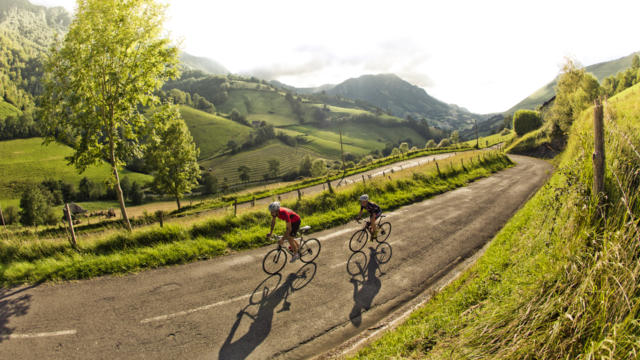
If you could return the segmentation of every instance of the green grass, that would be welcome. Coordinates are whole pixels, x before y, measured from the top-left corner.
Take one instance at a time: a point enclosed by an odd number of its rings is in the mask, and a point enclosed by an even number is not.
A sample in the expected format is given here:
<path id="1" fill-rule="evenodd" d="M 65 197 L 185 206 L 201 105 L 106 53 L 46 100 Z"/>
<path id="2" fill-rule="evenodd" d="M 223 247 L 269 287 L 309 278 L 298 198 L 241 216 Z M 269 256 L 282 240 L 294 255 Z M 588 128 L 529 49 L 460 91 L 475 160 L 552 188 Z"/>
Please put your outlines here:
<path id="1" fill-rule="evenodd" d="M 536 149 L 545 144 L 549 144 L 551 141 L 551 139 L 547 133 L 546 129 L 544 127 L 528 133 L 520 137 L 512 137 L 510 140 L 513 142 L 508 142 L 504 152 L 518 154 L 525 154 L 535 150 Z"/>
<path id="2" fill-rule="evenodd" d="M 21 114 L 21 112 L 11 104 L 4 101 L 0 100 L 0 119 L 4 119 L 10 116 L 16 116 Z"/>
<path id="3" fill-rule="evenodd" d="M 269 229 L 270 217 L 265 211 L 245 213 L 237 217 L 215 217 L 190 227 L 168 226 L 129 233 L 122 233 L 104 238 L 80 239 L 80 252 L 73 251 L 67 242 L 43 240 L 37 241 L 20 239 L 0 240 L 0 284 L 7 285 L 55 280 L 87 278 L 104 274 L 123 273 L 217 256 L 231 250 L 245 249 L 265 245 L 264 233 Z M 495 153 L 482 153 L 481 160 L 472 162 L 473 153 L 459 155 L 469 159 L 465 170 L 456 166 L 458 159 L 451 159 L 453 167 L 443 166 L 446 171 L 442 176 L 438 176 L 432 163 L 407 171 L 396 173 L 393 180 L 380 179 L 363 184 L 349 186 L 334 194 L 324 193 L 293 203 L 284 203 L 302 215 L 305 223 L 316 230 L 326 229 L 350 221 L 358 210 L 357 195 L 366 192 L 375 196 L 377 202 L 388 211 L 461 186 L 511 165 L 506 156 Z M 279 223 L 276 231 L 283 231 L 283 224 Z"/>
<path id="4" fill-rule="evenodd" d="M 46 179 L 59 179 L 76 184 L 85 176 L 93 181 L 102 182 L 111 176 L 110 166 L 105 163 L 91 167 L 79 175 L 75 167 L 67 165 L 65 157 L 70 155 L 73 150 L 67 146 L 54 143 L 43 147 L 41 138 L 32 138 L 6 141 L 0 142 L 0 192 L 0 200 L 19 199 L 20 191 L 25 183 L 41 182 Z M 120 177 L 129 177 L 131 181 L 146 182 L 151 180 L 150 176 L 133 172 L 123 169 L 120 173 Z"/>
<path id="5" fill-rule="evenodd" d="M 232 140 L 241 145 L 248 137 L 251 132 L 252 128 L 218 116 L 217 116 L 186 106 L 180 106 L 180 112 L 192 135 L 200 151 L 200 159 L 206 159 L 218 154 L 226 149 L 228 141 Z"/>
<path id="6" fill-rule="evenodd" d="M 514 138 L 515 134 L 512 130 L 511 132 L 505 135 L 501 135 L 500 133 L 489 135 L 484 137 L 480 137 L 477 142 L 475 139 L 467 141 L 463 143 L 467 146 L 474 147 L 478 141 L 480 148 L 490 147 L 497 144 L 507 142 Z"/>
<path id="7" fill-rule="evenodd" d="M 606 154 L 606 207 L 600 208 L 592 192 L 593 108 L 583 112 L 572 128 L 566 150 L 558 159 L 559 169 L 545 186 L 513 217 L 491 242 L 485 254 L 458 279 L 438 293 L 424 306 L 412 314 L 405 323 L 360 351 L 354 358 L 361 359 L 404 358 L 457 359 L 635 359 L 640 351 L 640 327 L 638 322 L 640 305 L 640 273 L 638 240 L 640 231 L 640 86 L 636 86 L 611 99 L 605 112 L 610 120 L 605 122 Z"/>

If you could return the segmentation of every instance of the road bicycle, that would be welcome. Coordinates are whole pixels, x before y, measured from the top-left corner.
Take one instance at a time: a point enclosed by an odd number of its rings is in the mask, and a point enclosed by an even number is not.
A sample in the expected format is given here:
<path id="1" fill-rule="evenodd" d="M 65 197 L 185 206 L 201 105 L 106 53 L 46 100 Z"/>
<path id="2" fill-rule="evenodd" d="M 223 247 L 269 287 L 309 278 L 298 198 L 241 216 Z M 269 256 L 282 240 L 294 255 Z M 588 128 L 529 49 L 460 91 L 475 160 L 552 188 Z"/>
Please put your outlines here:
<path id="1" fill-rule="evenodd" d="M 279 244 L 283 236 L 271 235 L 277 242 L 277 247 L 266 254 L 263 260 L 263 270 L 268 274 L 275 274 L 281 271 L 285 266 L 289 256 L 293 256 L 293 252 L 287 246 Z M 318 239 L 314 238 L 304 240 L 303 235 L 309 231 L 311 227 L 309 226 L 303 226 L 299 231 L 295 239 L 299 241 L 300 246 L 299 248 L 300 260 L 305 263 L 311 263 L 316 259 L 321 249 L 321 245 Z"/>
<path id="2" fill-rule="evenodd" d="M 371 235 L 370 230 L 370 221 L 365 221 L 365 225 L 362 229 L 355 232 L 351 237 L 349 243 L 349 247 L 352 252 L 356 252 L 361 250 L 365 245 L 367 241 Z M 388 222 L 382 222 L 382 219 L 387 216 L 382 215 L 377 218 L 377 236 L 375 240 L 379 243 L 385 242 L 388 238 L 391 232 L 391 224 Z M 357 223 L 361 223 L 361 219 L 356 218 Z"/>

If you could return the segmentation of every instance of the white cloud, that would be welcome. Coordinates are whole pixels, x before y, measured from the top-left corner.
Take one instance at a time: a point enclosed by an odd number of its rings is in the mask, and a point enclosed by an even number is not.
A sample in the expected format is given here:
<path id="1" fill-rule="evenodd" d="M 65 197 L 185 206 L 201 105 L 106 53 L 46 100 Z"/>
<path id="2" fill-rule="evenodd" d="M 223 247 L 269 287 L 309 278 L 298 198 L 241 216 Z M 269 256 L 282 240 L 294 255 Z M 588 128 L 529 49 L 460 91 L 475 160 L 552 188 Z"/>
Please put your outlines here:
<path id="1" fill-rule="evenodd" d="M 636 22 L 640 2 L 620 0 L 601 1 L 555 0 L 526 1 L 486 0 L 421 1 L 399 0 L 394 1 L 330 0 L 319 2 L 241 0 L 211 1 L 201 0 L 165 1 L 169 6 L 167 27 L 175 38 L 183 39 L 183 49 L 195 55 L 211 57 L 236 73 L 258 72 L 296 86 L 316 86 L 327 83 L 335 83 L 367 73 L 394 73 L 425 88 L 430 94 L 445 102 L 454 103 L 480 113 L 504 111 L 548 82 L 557 74 L 565 56 L 573 56 L 586 65 L 609 60 L 640 50 Z M 68 8 L 72 1 L 58 0 L 38 0 L 37 3 L 62 4 Z"/>

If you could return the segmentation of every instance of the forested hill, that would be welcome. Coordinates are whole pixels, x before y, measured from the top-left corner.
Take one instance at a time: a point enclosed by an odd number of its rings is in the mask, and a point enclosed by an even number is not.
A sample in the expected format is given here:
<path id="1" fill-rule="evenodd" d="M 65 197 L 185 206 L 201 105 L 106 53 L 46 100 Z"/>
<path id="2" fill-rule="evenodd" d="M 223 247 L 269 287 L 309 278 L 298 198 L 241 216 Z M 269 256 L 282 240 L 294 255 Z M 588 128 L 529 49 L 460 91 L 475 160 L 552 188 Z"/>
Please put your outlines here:
<path id="1" fill-rule="evenodd" d="M 13 107 L 21 111 L 30 109 L 33 105 L 33 99 L 40 91 L 40 78 L 42 74 L 42 61 L 49 47 L 57 36 L 63 35 L 71 21 L 70 15 L 61 7 L 50 8 L 34 5 L 25 0 L 0 0 L 0 105 L 6 108 Z"/>

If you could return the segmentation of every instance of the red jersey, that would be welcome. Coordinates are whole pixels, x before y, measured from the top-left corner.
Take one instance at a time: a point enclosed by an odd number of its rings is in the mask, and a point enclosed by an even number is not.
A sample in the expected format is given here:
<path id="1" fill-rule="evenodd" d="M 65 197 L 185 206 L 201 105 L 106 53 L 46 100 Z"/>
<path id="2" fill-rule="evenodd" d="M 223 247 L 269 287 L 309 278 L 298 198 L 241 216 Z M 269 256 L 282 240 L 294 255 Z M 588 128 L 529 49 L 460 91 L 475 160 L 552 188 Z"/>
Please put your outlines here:
<path id="1" fill-rule="evenodd" d="M 277 217 L 286 222 L 294 223 L 299 221 L 301 220 L 300 216 L 290 209 L 281 206 L 278 212 Z"/>

